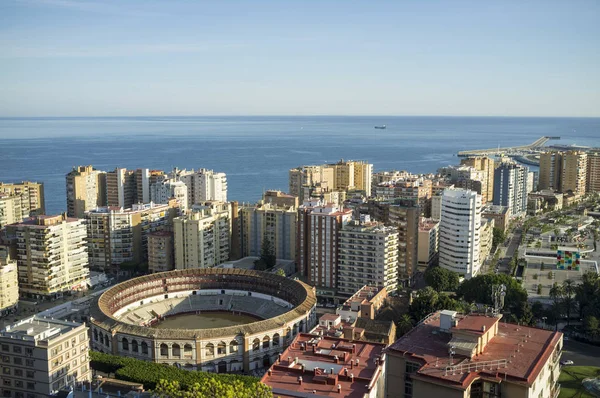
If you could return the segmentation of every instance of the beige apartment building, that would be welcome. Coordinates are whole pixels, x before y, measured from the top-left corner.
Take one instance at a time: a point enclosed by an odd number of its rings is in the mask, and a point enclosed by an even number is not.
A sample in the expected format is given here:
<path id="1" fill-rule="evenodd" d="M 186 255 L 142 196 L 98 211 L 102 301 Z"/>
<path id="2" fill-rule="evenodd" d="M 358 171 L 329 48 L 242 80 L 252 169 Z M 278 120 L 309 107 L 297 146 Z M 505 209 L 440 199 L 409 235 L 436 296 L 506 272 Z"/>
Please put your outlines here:
<path id="1" fill-rule="evenodd" d="M 310 166 L 303 166 L 289 170 L 289 194 L 299 197 L 301 203 L 311 198 L 305 194 L 314 188 L 320 190 L 320 192 L 346 191 L 364 191 L 366 197 L 371 193 L 372 175 L 373 165 L 363 161 L 345 161 L 342 159 L 338 163 Z M 306 190 L 307 187 L 311 189 Z"/>
<path id="2" fill-rule="evenodd" d="M 546 190 L 561 191 L 562 165 L 562 153 L 554 151 L 549 152 L 544 152 L 540 154 L 539 176 L 538 185 L 538 190 Z"/>
<path id="3" fill-rule="evenodd" d="M 432 180 L 423 176 L 414 176 L 414 175 L 402 179 L 386 183 L 382 183 L 373 189 L 378 200 L 390 200 L 394 199 L 403 200 L 410 200 L 417 204 L 422 212 L 428 214 L 430 211 L 430 202 L 432 195 Z"/>
<path id="4" fill-rule="evenodd" d="M 106 206 L 106 172 L 95 170 L 91 165 L 74 167 L 66 176 L 67 210 L 68 217 L 83 218 L 86 212 L 98 207 Z"/>
<path id="5" fill-rule="evenodd" d="M 172 220 L 179 215 L 179 208 L 176 199 L 171 199 L 168 204 L 155 204 L 151 202 L 147 204 L 135 204 L 131 208 L 125 209 L 118 207 L 103 207 L 95 209 L 86 213 L 87 233 L 89 248 L 89 255 L 90 267 L 103 270 L 114 270 L 118 264 L 125 262 L 142 263 L 148 259 L 148 235 L 153 232 L 169 229 L 172 224 Z"/>
<path id="6" fill-rule="evenodd" d="M 275 197 L 275 191 L 268 191 L 256 205 L 240 208 L 240 220 L 241 247 L 242 257 L 251 256 L 260 256 L 264 239 L 269 241 L 274 250 L 276 258 L 287 260 L 295 260 L 297 252 L 296 240 L 298 215 L 297 210 L 297 197 L 291 196 L 286 198 L 281 196 Z"/>
<path id="7" fill-rule="evenodd" d="M 189 214 L 174 219 L 175 269 L 204 268 L 210 268 L 229 260 L 231 241 L 231 203 L 210 201 L 202 205 L 195 205 Z"/>
<path id="8" fill-rule="evenodd" d="M 507 206 L 501 206 L 489 204 L 482 208 L 482 217 L 486 218 L 490 218 L 494 219 L 494 227 L 506 232 L 508 228 L 510 219 L 512 214 L 510 208 Z M 531 193 L 528 197 L 528 202 L 531 197 Z"/>
<path id="9" fill-rule="evenodd" d="M 175 269 L 174 246 L 174 235 L 172 231 L 157 231 L 149 234 L 148 237 L 148 268 L 150 273 L 169 271 Z"/>
<path id="10" fill-rule="evenodd" d="M 482 196 L 482 203 L 492 202 L 494 198 L 494 177 L 495 163 L 493 159 L 488 157 L 472 157 L 461 159 L 461 164 L 472 167 L 483 172 L 482 185 L 482 189 L 480 193 Z"/>
<path id="11" fill-rule="evenodd" d="M 0 390 L 1 397 L 22 398 L 41 398 L 49 396 L 68 386 L 73 386 L 78 383 L 91 381 L 92 373 L 89 364 L 89 348 L 88 328 L 83 324 L 37 316 L 33 316 L 6 327 L 0 331 L 0 351 L 2 372 Z"/>
<path id="12" fill-rule="evenodd" d="M 0 229 L 10 224 L 21 222 L 24 218 L 28 217 L 28 210 L 24 213 L 21 206 L 22 201 L 20 196 L 15 195 L 11 196 L 4 194 L 0 193 Z"/>
<path id="13" fill-rule="evenodd" d="M 488 218 L 482 217 L 481 222 L 480 235 L 480 239 L 479 260 L 480 264 L 484 264 L 485 260 L 490 254 L 493 242 L 493 230 L 495 226 L 495 222 L 494 218 Z"/>
<path id="14" fill-rule="evenodd" d="M 307 277 L 308 283 L 319 288 L 333 292 L 337 289 L 338 271 L 339 246 L 338 242 L 341 228 L 352 219 L 352 210 L 338 207 L 332 204 L 316 201 L 314 202 L 306 202 L 298 209 L 297 258 L 297 265 Z"/>
<path id="15" fill-rule="evenodd" d="M 188 204 L 187 208 L 189 209 L 195 204 L 202 203 L 208 201 L 227 202 L 227 194 L 228 188 L 226 174 L 222 172 L 217 172 L 203 168 L 196 170 L 181 170 L 176 168 L 167 175 L 171 180 L 182 181 L 186 186 L 188 191 L 187 196 L 188 200 Z"/>
<path id="16" fill-rule="evenodd" d="M 418 246 L 418 270 L 422 272 L 426 270 L 430 266 L 437 262 L 438 250 L 439 228 L 439 222 L 430 218 L 420 218 L 419 223 L 417 246 Z"/>
<path id="17" fill-rule="evenodd" d="M 570 151 L 563 154 L 562 176 L 561 187 L 561 192 L 565 193 L 566 192 L 571 191 L 576 195 L 585 195 L 586 191 L 587 177 L 587 153 L 576 151 Z"/>
<path id="18" fill-rule="evenodd" d="M 501 316 L 461 315 L 454 311 L 443 310 L 435 313 L 422 320 L 418 325 L 386 349 L 386 360 L 387 376 L 385 398 L 423 398 L 438 397 L 451 398 L 498 397 L 521 398 L 557 398 L 561 392 L 558 382 L 560 371 L 559 365 L 563 344 L 563 333 L 501 322 Z"/>
<path id="19" fill-rule="evenodd" d="M 25 216 L 45 215 L 45 206 L 44 187 L 43 183 L 25 181 L 20 183 L 4 183 L 0 182 L 0 192 L 8 195 L 9 196 L 17 196 L 21 197 L 21 205 L 22 211 Z"/>
<path id="20" fill-rule="evenodd" d="M 26 295 L 30 297 L 60 297 L 63 293 L 75 290 L 85 290 L 89 281 L 88 254 L 85 223 L 82 219 L 69 218 L 64 214 L 52 216 L 37 216 L 18 224 L 11 226 L 16 235 L 17 260 L 21 295 Z"/>
<path id="21" fill-rule="evenodd" d="M 19 296 L 18 277 L 18 269 L 16 260 L 11 258 L 9 247 L 7 246 L 0 245 L 0 317 L 10 313 L 18 307 Z"/>
<path id="22" fill-rule="evenodd" d="M 398 282 L 398 232 L 396 228 L 385 226 L 381 223 L 368 221 L 351 221 L 344 225 L 339 233 L 338 275 L 337 294 L 345 296 L 351 296 L 365 285 L 381 288 L 385 288 L 389 292 L 397 292 Z"/>
<path id="23" fill-rule="evenodd" d="M 588 154 L 587 177 L 586 192 L 600 192 L 600 152 L 590 152 Z"/>

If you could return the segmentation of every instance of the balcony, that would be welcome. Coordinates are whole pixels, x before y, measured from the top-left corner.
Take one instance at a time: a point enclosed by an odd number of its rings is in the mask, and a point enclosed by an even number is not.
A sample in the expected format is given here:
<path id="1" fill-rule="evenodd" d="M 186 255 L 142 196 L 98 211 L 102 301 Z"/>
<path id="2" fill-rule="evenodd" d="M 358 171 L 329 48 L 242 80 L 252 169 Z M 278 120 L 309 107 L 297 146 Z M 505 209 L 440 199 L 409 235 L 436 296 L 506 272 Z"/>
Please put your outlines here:
<path id="1" fill-rule="evenodd" d="M 554 388 L 554 389 L 551 390 L 551 393 L 550 398 L 558 398 L 558 397 L 560 394 L 561 388 L 560 384 L 557 383 Z"/>

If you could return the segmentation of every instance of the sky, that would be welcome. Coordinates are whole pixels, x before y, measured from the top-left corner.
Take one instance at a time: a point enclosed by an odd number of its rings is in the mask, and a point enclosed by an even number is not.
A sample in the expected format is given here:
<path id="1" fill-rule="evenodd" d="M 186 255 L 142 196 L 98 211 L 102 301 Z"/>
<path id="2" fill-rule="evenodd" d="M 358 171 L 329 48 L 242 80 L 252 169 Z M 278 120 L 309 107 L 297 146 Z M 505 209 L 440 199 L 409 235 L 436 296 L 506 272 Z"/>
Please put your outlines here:
<path id="1" fill-rule="evenodd" d="M 1 0 L 0 5 L 0 117 L 59 116 L 294 115 L 445 115 L 468 116 L 600 116 L 600 0 L 407 1 L 223 0 L 216 1 L 90 0 Z"/>

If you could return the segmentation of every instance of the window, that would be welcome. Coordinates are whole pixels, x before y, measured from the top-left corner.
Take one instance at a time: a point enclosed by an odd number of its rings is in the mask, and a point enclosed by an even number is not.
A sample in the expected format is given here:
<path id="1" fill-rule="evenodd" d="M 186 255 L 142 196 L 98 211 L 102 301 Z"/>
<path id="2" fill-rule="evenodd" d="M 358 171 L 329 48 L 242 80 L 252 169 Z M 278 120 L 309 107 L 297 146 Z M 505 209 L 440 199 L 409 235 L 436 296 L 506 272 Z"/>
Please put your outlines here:
<path id="1" fill-rule="evenodd" d="M 404 396 L 407 398 L 412 398 L 413 390 L 412 380 L 406 380 L 405 383 L 405 389 Z"/>
<path id="2" fill-rule="evenodd" d="M 163 356 L 168 356 L 168 346 L 164 343 L 160 345 L 160 355 Z"/>
<path id="3" fill-rule="evenodd" d="M 421 365 L 417 363 L 409 362 L 407 360 L 406 365 L 405 373 L 409 374 L 416 373 L 421 367 Z"/>
<path id="4" fill-rule="evenodd" d="M 4 351 L 8 352 L 9 350 L 9 345 L 7 344 L 2 344 L 1 347 L 2 351 Z"/>
<path id="5" fill-rule="evenodd" d="M 33 355 L 33 348 L 26 348 L 26 350 L 25 350 L 27 355 Z"/>
<path id="6" fill-rule="evenodd" d="M 31 379 L 35 378 L 35 372 L 33 371 L 28 370 L 27 372 L 26 370 L 26 377 L 29 378 L 33 378 Z"/>
<path id="7" fill-rule="evenodd" d="M 142 342 L 141 344 L 141 348 L 142 354 L 148 354 L 148 344 L 146 342 Z"/>
<path id="8" fill-rule="evenodd" d="M 35 383 L 31 382 L 28 382 L 27 385 L 27 389 L 31 389 L 29 390 L 35 389 Z"/>
<path id="9" fill-rule="evenodd" d="M 181 352 L 180 347 L 178 344 L 173 344 L 172 347 L 172 355 L 176 357 L 180 357 L 181 356 Z"/>
<path id="10" fill-rule="evenodd" d="M 237 353 L 238 349 L 238 342 L 235 340 L 234 340 L 230 342 L 230 353 Z"/>
<path id="11" fill-rule="evenodd" d="M 10 357 L 8 356 L 2 356 L 2 362 L 6 363 L 10 363 Z"/>
<path id="12" fill-rule="evenodd" d="M 14 375 L 18 377 L 22 377 L 23 375 L 23 370 L 21 369 L 15 369 L 14 371 Z"/>
<path id="13" fill-rule="evenodd" d="M 10 369 L 9 367 L 3 367 L 2 372 L 5 375 L 9 375 L 11 374 Z"/>
<path id="14" fill-rule="evenodd" d="M 139 352 L 138 348 L 138 344 L 137 340 L 132 340 L 132 352 L 136 352 L 135 353 Z"/>
<path id="15" fill-rule="evenodd" d="M 128 351 L 129 351 L 129 343 L 127 339 L 125 338 L 123 338 L 122 341 L 122 346 L 123 350 Z"/>
<path id="16" fill-rule="evenodd" d="M 22 347 L 18 346 L 13 346 L 13 352 L 16 353 L 20 353 L 18 354 L 22 353 Z"/>
<path id="17" fill-rule="evenodd" d="M 79 335 L 79 341 L 80 343 L 85 341 L 87 338 L 86 333 L 83 333 Z"/>
<path id="18" fill-rule="evenodd" d="M 212 343 L 208 343 L 205 348 L 205 352 L 207 356 L 213 356 L 214 354 L 214 345 Z"/>
<path id="19" fill-rule="evenodd" d="M 34 360 L 30 359 L 26 359 L 26 366 L 29 367 L 33 367 L 34 365 Z"/>
<path id="20" fill-rule="evenodd" d="M 23 382 L 19 380 L 15 380 L 15 387 L 22 388 L 23 388 Z"/>
<path id="21" fill-rule="evenodd" d="M 11 380 L 7 379 L 4 379 L 3 381 L 3 385 L 6 386 L 11 386 Z"/>

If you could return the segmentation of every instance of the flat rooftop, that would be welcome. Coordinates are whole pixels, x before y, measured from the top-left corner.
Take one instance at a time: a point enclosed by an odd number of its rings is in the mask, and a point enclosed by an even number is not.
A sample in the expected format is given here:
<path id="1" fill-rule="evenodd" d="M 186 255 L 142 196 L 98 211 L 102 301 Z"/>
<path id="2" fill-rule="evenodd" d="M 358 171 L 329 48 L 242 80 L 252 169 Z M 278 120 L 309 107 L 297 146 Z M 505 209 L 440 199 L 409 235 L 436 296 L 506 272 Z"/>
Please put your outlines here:
<path id="1" fill-rule="evenodd" d="M 52 318 L 35 315 L 8 326 L 0 331 L 0 338 L 7 338 L 11 339 L 36 341 L 41 340 L 48 340 L 68 332 L 82 325 L 79 323 L 59 320 Z"/>
<path id="2" fill-rule="evenodd" d="M 283 353 L 280 360 L 275 363 L 263 377 L 260 381 L 272 387 L 274 396 L 285 397 L 350 397 L 363 398 L 364 394 L 368 394 L 380 375 L 383 364 L 382 356 L 385 344 L 371 343 L 302 333 L 298 335 L 294 341 Z M 338 385 L 341 385 L 341 395 L 338 391 Z M 298 382 L 300 376 L 303 383 Z"/>
<path id="3" fill-rule="evenodd" d="M 440 330 L 440 311 L 414 328 L 407 334 L 388 347 L 387 352 L 401 354 L 407 359 L 424 365 L 414 376 L 431 380 L 431 379 L 466 388 L 477 375 L 499 380 L 506 378 L 531 385 L 552 353 L 556 345 L 562 338 L 562 333 L 521 326 L 500 321 L 496 318 L 476 315 L 458 318 L 458 324 L 449 330 L 468 331 L 472 333 L 481 333 L 481 327 L 485 325 L 487 330 L 498 322 L 498 334 L 489 341 L 483 352 L 472 359 L 456 354 L 451 363 L 448 353 L 448 344 L 452 338 L 452 334 Z"/>
<path id="4" fill-rule="evenodd" d="M 380 292 L 385 288 L 381 287 L 371 286 L 365 285 L 355 293 L 342 304 L 342 310 L 350 310 L 353 303 L 367 303 Z"/>

